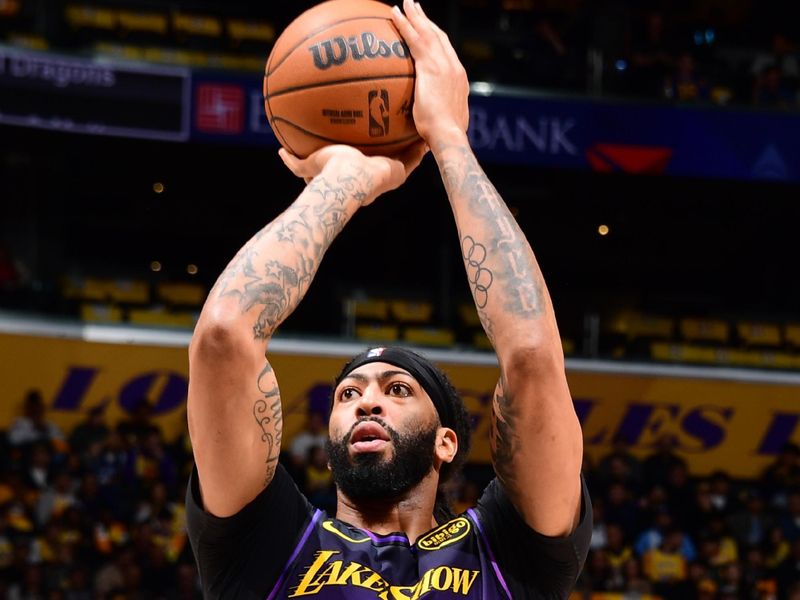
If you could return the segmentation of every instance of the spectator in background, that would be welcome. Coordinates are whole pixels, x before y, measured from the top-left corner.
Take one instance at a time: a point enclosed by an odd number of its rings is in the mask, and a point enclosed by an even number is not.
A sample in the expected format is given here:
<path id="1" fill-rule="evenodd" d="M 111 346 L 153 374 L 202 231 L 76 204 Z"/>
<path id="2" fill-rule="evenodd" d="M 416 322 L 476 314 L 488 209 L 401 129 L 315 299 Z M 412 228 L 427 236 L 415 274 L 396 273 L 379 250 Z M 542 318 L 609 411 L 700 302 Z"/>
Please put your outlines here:
<path id="1" fill-rule="evenodd" d="M 726 516 L 732 509 L 733 493 L 731 478 L 726 471 L 718 470 L 710 475 L 711 495 L 711 502 L 718 511 Z"/>
<path id="2" fill-rule="evenodd" d="M 133 479 L 142 489 L 147 490 L 157 482 L 162 482 L 166 485 L 169 492 L 173 492 L 177 489 L 178 481 L 178 471 L 174 460 L 170 454 L 166 452 L 160 429 L 151 429 L 149 433 L 145 434 L 133 448 L 133 462 L 135 473 Z"/>
<path id="3" fill-rule="evenodd" d="M 764 471 L 761 478 L 761 485 L 767 495 L 767 501 L 770 506 L 777 507 L 785 507 L 787 503 L 787 493 L 789 489 L 800 488 L 800 447 L 794 444 L 788 443 L 781 448 L 781 452 L 775 459 Z"/>
<path id="4" fill-rule="evenodd" d="M 634 557 L 633 549 L 626 541 L 624 533 L 620 526 L 611 522 L 606 529 L 607 542 L 605 550 L 609 563 L 613 569 L 621 573 L 626 563 Z"/>
<path id="5" fill-rule="evenodd" d="M 793 490 L 789 495 L 785 514 L 780 520 L 779 524 L 787 541 L 791 544 L 800 539 L 800 490 Z"/>
<path id="6" fill-rule="evenodd" d="M 307 464 L 305 470 L 305 491 L 309 502 L 318 508 L 331 512 L 336 509 L 336 497 L 333 485 L 333 476 L 331 471 L 328 467 L 328 458 L 324 448 L 320 446 L 315 446 L 309 449 Z"/>
<path id="7" fill-rule="evenodd" d="M 613 482 L 621 483 L 630 489 L 638 489 L 641 482 L 641 462 L 630 452 L 630 445 L 627 439 L 623 434 L 617 433 L 612 440 L 612 450 L 599 461 L 597 468 L 598 474 L 603 485 L 607 486 Z"/>
<path id="8" fill-rule="evenodd" d="M 647 97 L 656 98 L 663 94 L 664 82 L 675 66 L 674 45 L 668 38 L 665 29 L 665 21 L 664 14 L 658 10 L 651 10 L 646 14 L 643 25 L 635 30 L 631 55 L 632 77 L 635 92 Z"/>
<path id="9" fill-rule="evenodd" d="M 744 494 L 743 507 L 728 517 L 728 527 L 741 548 L 761 546 L 766 540 L 767 533 L 775 522 L 773 516 L 765 513 L 765 506 L 761 493 L 756 489 L 750 489 Z"/>
<path id="10" fill-rule="evenodd" d="M 644 477 L 644 481 L 645 489 L 649 489 L 656 485 L 667 485 L 669 474 L 673 466 L 678 465 L 686 466 L 686 462 L 674 452 L 676 441 L 671 434 L 663 434 L 657 439 L 655 450 L 650 456 L 646 457 L 642 464 L 642 470 Z"/>
<path id="11" fill-rule="evenodd" d="M 666 77 L 664 89 L 666 98 L 673 101 L 684 103 L 696 103 L 708 101 L 710 97 L 710 87 L 706 78 L 699 73 L 695 57 L 689 52 L 684 52 L 679 55 L 673 72 Z"/>
<path id="12" fill-rule="evenodd" d="M 770 579 L 765 565 L 763 551 L 758 547 L 750 547 L 745 552 L 742 576 L 742 583 L 744 588 L 755 591 L 764 586 Z"/>
<path id="13" fill-rule="evenodd" d="M 627 588 L 627 592 L 631 594 L 638 595 L 650 594 L 652 591 L 652 585 L 645 575 L 643 574 L 640 562 L 636 559 L 632 558 L 625 563 L 623 569 L 624 577 L 626 581 Z"/>
<path id="14" fill-rule="evenodd" d="M 666 600 L 681 599 L 687 596 L 688 565 L 689 561 L 683 551 L 685 544 L 685 534 L 679 529 L 670 527 L 664 531 L 661 543 L 656 547 L 646 551 L 642 556 L 644 572 L 652 583 L 654 592 Z"/>
<path id="15" fill-rule="evenodd" d="M 605 502 L 605 519 L 606 523 L 614 523 L 619 524 L 626 536 L 632 536 L 636 530 L 637 522 L 639 517 L 635 502 L 633 502 L 630 490 L 620 483 L 612 483 L 608 490 Z"/>
<path id="16" fill-rule="evenodd" d="M 758 53 L 753 61 L 751 69 L 751 73 L 757 77 L 770 67 L 777 67 L 785 77 L 794 78 L 800 77 L 800 59 L 797 54 L 797 48 L 790 38 L 784 32 L 776 32 L 772 37 L 771 51 L 767 52 Z"/>
<path id="17" fill-rule="evenodd" d="M 26 394 L 23 407 L 23 414 L 14 420 L 8 432 L 8 441 L 13 446 L 20 447 L 29 445 L 38 442 L 45 442 L 60 450 L 64 448 L 64 436 L 59 427 L 54 423 L 45 419 L 45 404 L 41 392 L 36 389 L 32 389 Z"/>
<path id="18" fill-rule="evenodd" d="M 110 432 L 105 422 L 105 404 L 92 407 L 87 413 L 86 418 L 77 425 L 73 430 L 68 439 L 70 448 L 81 457 L 93 444 L 104 442 Z"/>
<path id="19" fill-rule="evenodd" d="M 67 509 L 76 505 L 78 501 L 75 495 L 75 485 L 69 473 L 65 470 L 60 470 L 55 476 L 52 484 L 48 486 L 40 496 L 37 503 L 36 512 L 37 521 L 40 525 L 44 525 L 53 519 L 61 516 Z"/>
<path id="20" fill-rule="evenodd" d="M 634 550 L 638 556 L 643 557 L 650 551 L 661 548 L 665 538 L 670 533 L 677 532 L 681 534 L 679 539 L 680 543 L 676 550 L 683 556 L 687 563 L 695 560 L 697 553 L 695 546 L 689 536 L 684 534 L 684 532 L 678 529 L 671 514 L 666 510 L 659 513 L 653 526 L 641 533 L 634 545 Z M 673 541 L 679 537 L 673 536 Z"/>
<path id="21" fill-rule="evenodd" d="M 694 497 L 694 493 L 689 478 L 688 468 L 686 464 L 677 463 L 670 468 L 667 478 L 666 491 L 669 509 L 678 522 L 685 524 L 690 513 Z"/>
<path id="22" fill-rule="evenodd" d="M 776 571 L 788 556 L 790 547 L 780 526 L 776 525 L 769 530 L 765 547 L 765 557 L 764 562 L 766 567 L 770 573 L 775 573 Z"/>
<path id="23" fill-rule="evenodd" d="M 795 93 L 786 80 L 780 67 L 776 65 L 772 65 L 767 67 L 756 77 L 753 94 L 753 101 L 755 105 L 767 108 L 786 109 L 795 106 L 796 102 Z"/>
<path id="24" fill-rule="evenodd" d="M 607 525 L 605 519 L 605 503 L 603 498 L 598 498 L 592 503 L 593 517 L 593 527 L 590 545 L 590 550 L 601 550 L 606 548 L 607 544 Z"/>
<path id="25" fill-rule="evenodd" d="M 791 544 L 789 554 L 776 570 L 776 577 L 778 584 L 780 597 L 784 598 L 790 595 L 800 580 L 800 540 L 796 540 Z"/>
<path id="26" fill-rule="evenodd" d="M 152 422 L 152 406 L 150 402 L 147 398 L 141 398 L 134 406 L 129 418 L 118 423 L 117 430 L 131 445 L 142 441 L 152 433 L 162 434 L 159 426 Z"/>
<path id="27" fill-rule="evenodd" d="M 695 487 L 695 494 L 694 499 L 687 513 L 685 522 L 688 530 L 694 532 L 700 532 L 705 528 L 712 518 L 720 516 L 724 513 L 714 505 L 711 489 L 711 484 L 709 480 L 703 479 L 698 482 Z"/>
<path id="28" fill-rule="evenodd" d="M 53 468 L 51 454 L 48 444 L 37 442 L 32 446 L 24 473 L 24 483 L 31 489 L 39 491 L 43 491 L 50 485 L 53 474 Z"/>
<path id="29" fill-rule="evenodd" d="M 327 432 L 326 423 L 323 415 L 317 411 L 310 411 L 307 416 L 307 422 L 304 430 L 293 438 L 289 449 L 292 465 L 296 470 L 303 471 L 307 462 L 310 450 L 314 447 L 324 447 L 327 440 Z"/>

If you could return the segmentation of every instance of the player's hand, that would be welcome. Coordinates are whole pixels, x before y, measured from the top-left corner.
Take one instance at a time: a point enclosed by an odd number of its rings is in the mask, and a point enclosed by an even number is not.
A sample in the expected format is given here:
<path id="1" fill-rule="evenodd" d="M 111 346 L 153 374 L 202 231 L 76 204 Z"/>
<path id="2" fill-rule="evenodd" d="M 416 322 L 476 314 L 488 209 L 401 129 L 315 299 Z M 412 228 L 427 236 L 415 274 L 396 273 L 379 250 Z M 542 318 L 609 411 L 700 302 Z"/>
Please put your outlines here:
<path id="1" fill-rule="evenodd" d="M 368 196 L 362 201 L 362 205 L 368 205 L 380 195 L 401 186 L 421 162 L 428 150 L 427 145 L 420 140 L 395 157 L 375 156 L 367 156 L 355 148 L 344 145 L 334 145 L 323 147 L 302 160 L 281 147 L 279 156 L 292 173 L 309 183 L 320 174 L 328 176 L 335 180 L 342 176 L 351 177 L 363 177 L 363 183 L 369 191 Z"/>
<path id="2" fill-rule="evenodd" d="M 403 0 L 403 15 L 397 7 L 393 9 L 393 22 L 407 44 L 415 61 L 416 81 L 413 115 L 418 133 L 431 147 L 440 138 L 452 132 L 465 133 L 469 124 L 469 110 L 468 105 L 469 85 L 466 72 L 446 34 L 425 15 L 420 5 L 409 0 Z"/>

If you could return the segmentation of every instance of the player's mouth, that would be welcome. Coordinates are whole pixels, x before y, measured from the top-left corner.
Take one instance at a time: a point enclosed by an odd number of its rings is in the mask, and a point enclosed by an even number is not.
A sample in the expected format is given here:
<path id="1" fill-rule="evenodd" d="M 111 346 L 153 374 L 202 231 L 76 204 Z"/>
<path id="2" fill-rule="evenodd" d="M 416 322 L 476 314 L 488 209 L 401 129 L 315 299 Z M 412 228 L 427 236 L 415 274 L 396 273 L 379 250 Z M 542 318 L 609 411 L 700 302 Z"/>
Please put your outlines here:
<path id="1" fill-rule="evenodd" d="M 384 428 L 374 421 L 365 421 L 355 426 L 351 435 L 350 443 L 356 453 L 381 451 L 390 441 L 390 437 Z"/>

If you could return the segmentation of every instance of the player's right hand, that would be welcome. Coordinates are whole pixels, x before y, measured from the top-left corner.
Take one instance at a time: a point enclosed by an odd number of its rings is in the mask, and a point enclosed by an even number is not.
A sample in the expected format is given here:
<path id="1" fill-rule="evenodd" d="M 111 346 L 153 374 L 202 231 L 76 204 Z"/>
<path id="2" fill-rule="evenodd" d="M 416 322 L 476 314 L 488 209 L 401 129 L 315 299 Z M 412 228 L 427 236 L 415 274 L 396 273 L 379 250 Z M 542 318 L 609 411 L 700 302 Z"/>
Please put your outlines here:
<path id="1" fill-rule="evenodd" d="M 393 22 L 409 47 L 415 63 L 416 81 L 413 115 L 418 133 L 431 146 L 453 132 L 465 133 L 469 124 L 469 110 L 468 106 L 469 84 L 466 72 L 446 34 L 425 15 L 419 4 L 409 0 L 404 0 L 403 6 L 404 14 L 396 7 L 392 11 Z"/>
<path id="2" fill-rule="evenodd" d="M 304 159 L 295 156 L 283 148 L 279 149 L 279 156 L 294 175 L 303 179 L 308 185 L 317 175 L 330 176 L 335 180 L 341 177 L 360 176 L 364 177 L 364 183 L 369 186 L 370 194 L 361 201 L 362 207 L 370 204 L 381 194 L 400 187 L 421 162 L 428 150 L 427 145 L 422 141 L 417 141 L 395 157 L 375 156 L 367 156 L 355 148 L 344 145 L 332 145 L 321 148 Z"/>

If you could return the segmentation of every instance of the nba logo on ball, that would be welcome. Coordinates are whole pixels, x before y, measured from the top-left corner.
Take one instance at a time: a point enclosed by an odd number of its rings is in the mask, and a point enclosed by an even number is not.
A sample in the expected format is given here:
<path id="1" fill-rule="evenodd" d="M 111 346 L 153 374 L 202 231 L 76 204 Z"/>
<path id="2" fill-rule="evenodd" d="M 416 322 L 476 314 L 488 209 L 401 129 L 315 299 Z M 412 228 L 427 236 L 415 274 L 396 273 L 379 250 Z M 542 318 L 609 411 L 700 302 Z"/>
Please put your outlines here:
<path id="1" fill-rule="evenodd" d="M 369 133 L 370 137 L 381 137 L 389 134 L 389 96 L 388 91 L 384 89 L 378 90 L 371 90 L 368 97 L 369 109 Z"/>

